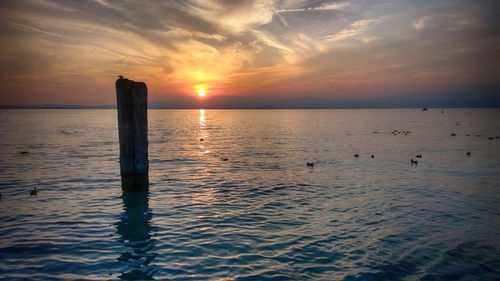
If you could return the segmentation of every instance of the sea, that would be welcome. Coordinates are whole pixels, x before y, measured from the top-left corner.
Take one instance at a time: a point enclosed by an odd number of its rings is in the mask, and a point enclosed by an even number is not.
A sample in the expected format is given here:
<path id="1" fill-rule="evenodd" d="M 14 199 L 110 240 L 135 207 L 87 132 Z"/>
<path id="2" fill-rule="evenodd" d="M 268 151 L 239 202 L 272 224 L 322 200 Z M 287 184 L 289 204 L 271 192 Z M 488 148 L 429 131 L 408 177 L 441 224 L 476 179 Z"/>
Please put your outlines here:
<path id="1" fill-rule="evenodd" d="M 150 191 L 123 194 L 120 181 L 117 112 L 112 109 L 56 109 L 0 110 L 0 280 L 389 280 L 500 280 L 500 109 L 417 109 L 245 110 L 148 110 Z M 29 195 L 34 186 L 38 195 Z"/>

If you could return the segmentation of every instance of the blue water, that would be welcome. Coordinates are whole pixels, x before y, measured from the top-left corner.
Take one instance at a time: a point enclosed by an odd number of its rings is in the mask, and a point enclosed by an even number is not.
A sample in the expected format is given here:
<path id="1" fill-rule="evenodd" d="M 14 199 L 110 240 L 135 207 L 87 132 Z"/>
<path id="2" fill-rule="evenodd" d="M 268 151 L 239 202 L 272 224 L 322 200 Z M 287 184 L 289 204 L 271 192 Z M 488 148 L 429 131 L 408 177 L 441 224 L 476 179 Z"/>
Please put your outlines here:
<path id="1" fill-rule="evenodd" d="M 0 279 L 7 280 L 284 280 L 500 280 L 500 139 L 487 139 L 500 135 L 500 109 L 430 109 L 426 112 L 416 109 L 398 110 L 149 110 L 150 192 L 122 196 L 119 176 L 117 118 L 115 110 L 0 110 Z M 40 190 L 36 197 L 28 193 L 35 185 Z M 410 157 L 419 160 L 419 165 L 410 165 Z M 395 129 L 412 133 L 392 134 Z M 315 162 L 314 168 L 307 167 L 305 162 Z"/>

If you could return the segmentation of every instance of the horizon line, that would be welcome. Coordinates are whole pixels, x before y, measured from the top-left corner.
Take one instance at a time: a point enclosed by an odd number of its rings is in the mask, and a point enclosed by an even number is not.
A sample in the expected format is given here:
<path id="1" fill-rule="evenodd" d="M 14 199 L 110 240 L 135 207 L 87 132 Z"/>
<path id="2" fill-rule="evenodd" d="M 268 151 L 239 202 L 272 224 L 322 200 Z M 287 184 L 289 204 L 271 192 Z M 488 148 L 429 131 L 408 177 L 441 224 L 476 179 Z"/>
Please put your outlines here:
<path id="1" fill-rule="evenodd" d="M 170 109 L 174 110 L 178 109 L 193 110 L 205 109 L 236 110 L 234 109 L 241 110 L 249 109 L 247 110 L 258 109 L 268 110 L 281 109 L 425 109 L 436 109 L 481 108 L 500 108 L 500 105 L 491 105 L 451 106 L 407 106 L 403 105 L 399 106 L 327 106 L 233 106 L 235 107 L 221 106 L 193 107 L 189 106 L 160 106 L 148 104 L 148 109 Z M 68 104 L 52 104 L 30 105 L 6 105 L 0 104 L 0 109 L 116 109 L 117 105 L 116 104 L 106 105 L 90 105 Z"/>

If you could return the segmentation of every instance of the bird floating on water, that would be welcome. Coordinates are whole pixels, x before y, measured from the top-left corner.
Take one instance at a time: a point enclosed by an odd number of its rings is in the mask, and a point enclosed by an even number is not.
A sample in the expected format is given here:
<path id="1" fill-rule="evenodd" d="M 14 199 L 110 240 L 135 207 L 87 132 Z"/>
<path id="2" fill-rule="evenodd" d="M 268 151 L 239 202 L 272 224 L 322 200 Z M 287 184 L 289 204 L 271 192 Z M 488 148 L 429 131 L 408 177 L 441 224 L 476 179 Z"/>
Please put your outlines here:
<path id="1" fill-rule="evenodd" d="M 35 195 L 36 196 L 38 192 L 38 191 L 36 187 L 33 187 L 33 190 L 30 191 L 30 195 Z"/>
<path id="2" fill-rule="evenodd" d="M 469 151 L 465 153 L 467 154 L 465 155 L 470 156 L 471 154 L 471 152 Z"/>
<path id="3" fill-rule="evenodd" d="M 422 155 L 421 154 L 417 154 L 416 157 L 417 158 L 422 158 Z"/>
<path id="4" fill-rule="evenodd" d="M 374 158 L 374 155 L 372 153 L 371 158 Z"/>
<path id="5" fill-rule="evenodd" d="M 312 162 L 307 162 L 306 165 L 308 167 L 314 167 L 314 163 Z"/>
<path id="6" fill-rule="evenodd" d="M 411 165 L 418 165 L 418 161 L 411 159 Z"/>
<path id="7" fill-rule="evenodd" d="M 223 157 L 221 157 L 220 160 L 223 161 L 227 161 L 230 159 Z"/>
<path id="8" fill-rule="evenodd" d="M 355 153 L 357 154 L 354 154 L 354 157 L 357 158 L 359 157 L 359 154 Z"/>

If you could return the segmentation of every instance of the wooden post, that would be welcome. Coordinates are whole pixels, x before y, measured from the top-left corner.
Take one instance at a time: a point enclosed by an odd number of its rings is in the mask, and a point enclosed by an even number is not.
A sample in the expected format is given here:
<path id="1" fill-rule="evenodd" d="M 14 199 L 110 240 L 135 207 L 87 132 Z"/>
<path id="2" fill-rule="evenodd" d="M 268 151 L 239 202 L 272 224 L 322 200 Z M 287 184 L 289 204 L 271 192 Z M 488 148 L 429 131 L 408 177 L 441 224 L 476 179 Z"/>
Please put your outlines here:
<path id="1" fill-rule="evenodd" d="M 149 182 L 148 177 L 148 156 L 147 101 L 147 87 L 145 83 L 132 81 L 122 77 L 115 81 L 116 90 L 118 119 L 118 125 L 120 148 L 120 169 L 122 181 L 122 191 L 144 191 L 148 189 Z"/>

